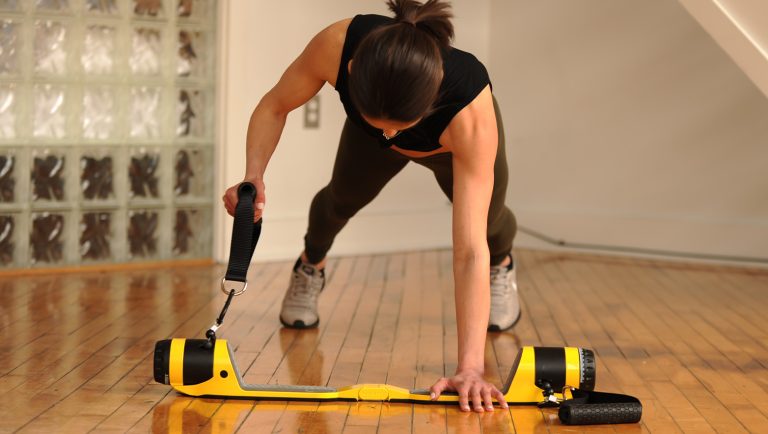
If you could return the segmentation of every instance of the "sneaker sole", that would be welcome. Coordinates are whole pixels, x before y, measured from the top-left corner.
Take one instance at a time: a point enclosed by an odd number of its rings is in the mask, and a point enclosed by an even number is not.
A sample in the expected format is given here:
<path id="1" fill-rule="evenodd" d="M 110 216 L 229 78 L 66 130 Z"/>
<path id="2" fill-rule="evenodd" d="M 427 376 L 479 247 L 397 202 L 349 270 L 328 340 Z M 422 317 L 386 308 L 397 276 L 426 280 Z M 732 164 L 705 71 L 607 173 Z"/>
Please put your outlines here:
<path id="1" fill-rule="evenodd" d="M 497 325 L 493 324 L 488 326 L 487 331 L 492 332 L 502 332 L 508 330 L 512 328 L 518 323 L 522 316 L 522 310 L 521 310 L 517 318 L 514 320 L 512 324 L 503 329 Z"/>
<path id="2" fill-rule="evenodd" d="M 318 327 L 319 323 L 319 319 L 313 323 L 312 324 L 306 325 L 303 321 L 299 320 L 293 322 L 293 324 L 290 324 L 286 322 L 281 318 L 280 317 L 280 321 L 283 326 L 287 328 L 296 329 L 309 329 Z"/>

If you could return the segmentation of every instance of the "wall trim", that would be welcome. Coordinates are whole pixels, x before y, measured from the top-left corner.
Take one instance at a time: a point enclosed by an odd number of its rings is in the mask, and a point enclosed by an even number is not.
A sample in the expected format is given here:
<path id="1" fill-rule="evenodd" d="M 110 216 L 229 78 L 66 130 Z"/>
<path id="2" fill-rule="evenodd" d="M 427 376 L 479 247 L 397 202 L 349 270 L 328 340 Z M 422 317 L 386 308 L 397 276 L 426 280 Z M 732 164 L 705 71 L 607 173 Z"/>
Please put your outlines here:
<path id="1" fill-rule="evenodd" d="M 226 215 L 221 212 L 222 208 L 219 195 L 224 191 L 227 155 L 227 135 L 226 120 L 228 116 L 228 99 L 229 31 L 229 1 L 216 2 L 217 8 L 217 35 L 216 84 L 215 131 L 214 162 L 215 172 L 213 190 L 213 206 L 212 210 L 213 218 L 213 259 L 219 261 L 227 257 L 227 224 Z"/>
<path id="2" fill-rule="evenodd" d="M 725 256 L 764 258 L 768 257 L 768 222 L 753 220 L 735 220 L 702 219 L 695 216 L 667 218 L 663 216 L 637 216 L 580 212 L 565 212 L 536 210 L 518 207 L 513 208 L 520 224 L 552 237 L 566 240 L 572 243 L 599 244 L 619 246 L 630 246 L 634 248 L 689 252 Z M 544 249 L 558 249 L 551 245 L 526 234 L 519 234 L 514 245 L 520 247 Z"/>

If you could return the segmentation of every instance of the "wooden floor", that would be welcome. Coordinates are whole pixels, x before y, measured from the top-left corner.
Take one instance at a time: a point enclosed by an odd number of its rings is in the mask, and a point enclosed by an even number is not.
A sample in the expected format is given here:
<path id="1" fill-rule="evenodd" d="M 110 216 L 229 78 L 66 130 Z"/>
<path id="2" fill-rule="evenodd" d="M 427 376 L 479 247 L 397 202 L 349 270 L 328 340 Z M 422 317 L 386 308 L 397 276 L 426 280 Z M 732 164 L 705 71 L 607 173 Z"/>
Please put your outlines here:
<path id="1" fill-rule="evenodd" d="M 226 299 L 217 286 L 223 270 L 218 265 L 162 270 L 19 277 L 0 276 L 0 392 L 0 432 L 257 432 L 365 433 L 588 432 L 768 432 L 768 270 L 660 262 L 589 255 L 521 251 L 517 253 L 524 317 L 512 332 L 489 334 L 486 355 L 487 378 L 500 385 L 521 345 L 578 346 L 594 349 L 598 357 L 597 390 L 628 393 L 640 398 L 645 408 L 641 425 L 570 427 L 559 425 L 555 411 L 523 406 L 481 415 L 460 412 L 454 407 L 367 403 L 310 403 L 200 399 L 187 398 L 152 380 L 151 353 L 156 340 L 172 337 L 201 337 Z M 407 387 L 429 387 L 435 379 L 456 369 L 456 342 L 449 251 L 427 251 L 401 254 L 342 258 L 329 261 L 329 283 L 320 300 L 320 329 L 299 332 L 280 328 L 277 318 L 291 263 L 256 264 L 251 270 L 249 291 L 234 301 L 221 332 L 236 348 L 236 360 L 249 383 L 345 386 L 358 383 L 386 383 Z"/>

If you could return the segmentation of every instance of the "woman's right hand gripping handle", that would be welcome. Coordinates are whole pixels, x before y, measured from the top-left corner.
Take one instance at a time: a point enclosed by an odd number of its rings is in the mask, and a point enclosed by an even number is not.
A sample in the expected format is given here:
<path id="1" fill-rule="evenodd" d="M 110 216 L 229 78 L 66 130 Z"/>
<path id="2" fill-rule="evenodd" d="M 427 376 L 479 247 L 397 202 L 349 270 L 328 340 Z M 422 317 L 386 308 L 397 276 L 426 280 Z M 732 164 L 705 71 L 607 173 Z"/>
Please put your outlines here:
<path id="1" fill-rule="evenodd" d="M 254 208 L 254 223 L 261 219 L 265 205 L 265 186 L 263 180 L 259 179 L 246 179 L 242 182 L 251 182 L 256 188 L 257 193 L 256 198 L 256 202 Z M 222 198 L 223 202 L 228 214 L 234 217 L 234 213 L 238 200 L 238 189 L 240 182 L 227 189 Z"/>

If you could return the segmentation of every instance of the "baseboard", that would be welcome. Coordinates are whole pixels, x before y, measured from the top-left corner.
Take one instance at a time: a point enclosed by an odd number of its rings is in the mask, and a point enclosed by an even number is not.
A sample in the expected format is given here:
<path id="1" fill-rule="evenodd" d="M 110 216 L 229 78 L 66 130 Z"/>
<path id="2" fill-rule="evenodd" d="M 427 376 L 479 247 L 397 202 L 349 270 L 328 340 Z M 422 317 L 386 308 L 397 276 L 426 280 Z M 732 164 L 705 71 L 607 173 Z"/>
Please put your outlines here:
<path id="1" fill-rule="evenodd" d="M 714 255 L 768 258 L 768 222 L 752 221 L 730 221 L 661 216 L 627 216 L 590 213 L 570 213 L 516 208 L 515 212 L 519 223 L 554 238 L 576 243 L 598 244 Z M 331 252 L 332 255 L 372 254 L 451 247 L 451 221 L 450 208 L 435 210 L 417 211 L 406 213 L 372 213 L 355 216 L 339 235 Z M 266 223 L 259 245 L 253 259 L 262 261 L 294 259 L 301 251 L 307 222 L 305 217 L 272 218 Z M 541 249 L 559 249 L 555 246 L 519 232 L 514 246 Z M 228 251 L 217 251 L 216 260 L 226 263 Z M 225 245 L 229 245 L 229 232 Z"/>
<path id="2" fill-rule="evenodd" d="M 764 222 L 753 220 L 732 221 L 673 216 L 628 216 L 591 213 L 570 213 L 524 209 L 515 209 L 519 223 L 553 238 L 560 239 L 573 243 L 601 244 L 611 246 L 624 246 L 637 248 L 686 252 L 697 254 L 760 258 L 768 258 L 768 221 Z M 519 234 L 514 245 L 521 247 L 553 249 L 557 247 L 525 234 Z"/>

